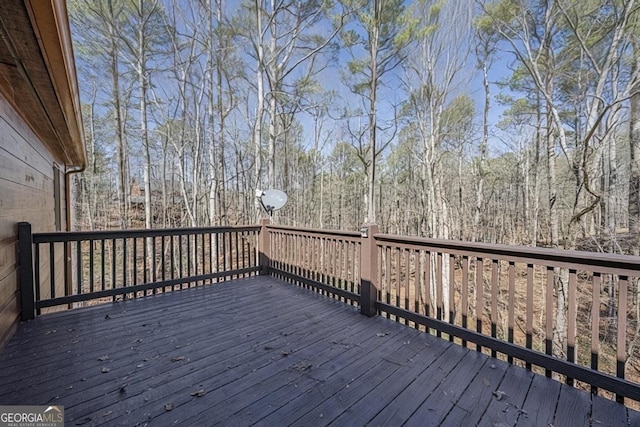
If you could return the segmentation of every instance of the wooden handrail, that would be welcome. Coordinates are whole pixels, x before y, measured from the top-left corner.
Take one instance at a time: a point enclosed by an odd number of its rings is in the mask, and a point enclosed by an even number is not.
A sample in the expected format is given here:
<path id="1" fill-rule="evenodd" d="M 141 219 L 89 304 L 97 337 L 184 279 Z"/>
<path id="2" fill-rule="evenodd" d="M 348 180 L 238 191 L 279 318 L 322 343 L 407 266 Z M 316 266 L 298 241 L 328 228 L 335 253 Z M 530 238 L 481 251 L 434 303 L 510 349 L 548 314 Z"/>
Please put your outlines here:
<path id="1" fill-rule="evenodd" d="M 34 317 L 33 311 L 38 314 L 45 308 L 99 299 L 106 301 L 113 300 L 117 297 L 134 298 L 145 296 L 150 292 L 155 293 L 256 274 L 264 269 L 258 255 L 260 225 L 248 226 L 201 227 L 177 229 L 162 229 L 108 230 L 77 232 L 32 233 L 28 223 L 21 223 L 19 227 L 20 264 L 30 266 L 21 270 L 22 317 L 26 319 Z M 29 278 L 34 290 L 29 294 Z"/>

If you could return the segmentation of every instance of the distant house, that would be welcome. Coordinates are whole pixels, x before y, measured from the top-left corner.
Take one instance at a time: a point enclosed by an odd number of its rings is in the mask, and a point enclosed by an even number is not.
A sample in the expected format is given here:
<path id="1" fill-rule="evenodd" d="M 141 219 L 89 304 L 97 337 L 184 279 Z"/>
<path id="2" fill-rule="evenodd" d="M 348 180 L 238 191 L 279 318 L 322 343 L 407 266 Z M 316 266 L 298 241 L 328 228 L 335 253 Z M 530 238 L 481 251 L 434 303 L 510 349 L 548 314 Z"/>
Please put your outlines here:
<path id="1" fill-rule="evenodd" d="M 68 230 L 70 226 L 69 191 L 69 174 L 83 170 L 86 163 L 77 82 L 65 0 L 0 0 L 0 346 L 8 339 L 17 324 L 20 313 L 17 252 L 17 222 L 30 221 L 35 232 Z"/>

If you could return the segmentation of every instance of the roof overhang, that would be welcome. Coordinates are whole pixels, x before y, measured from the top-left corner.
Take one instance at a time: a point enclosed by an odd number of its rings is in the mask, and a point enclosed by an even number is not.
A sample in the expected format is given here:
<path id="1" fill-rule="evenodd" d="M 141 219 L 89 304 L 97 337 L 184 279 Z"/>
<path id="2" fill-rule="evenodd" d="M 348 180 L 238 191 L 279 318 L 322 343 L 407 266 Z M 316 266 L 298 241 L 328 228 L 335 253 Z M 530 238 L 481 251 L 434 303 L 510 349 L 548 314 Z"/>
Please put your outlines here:
<path id="1" fill-rule="evenodd" d="M 0 91 L 29 125 L 59 162 L 68 166 L 83 168 L 86 164 L 79 94 L 68 18 L 65 0 L 1 0 L 0 5 Z"/>

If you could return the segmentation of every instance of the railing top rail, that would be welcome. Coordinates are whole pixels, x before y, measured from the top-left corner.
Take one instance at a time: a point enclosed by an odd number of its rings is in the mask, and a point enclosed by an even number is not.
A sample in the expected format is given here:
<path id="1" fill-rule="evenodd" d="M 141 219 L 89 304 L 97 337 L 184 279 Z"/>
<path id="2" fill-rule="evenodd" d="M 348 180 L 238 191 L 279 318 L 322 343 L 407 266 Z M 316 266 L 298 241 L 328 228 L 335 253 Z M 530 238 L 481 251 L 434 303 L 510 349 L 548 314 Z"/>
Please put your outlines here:
<path id="1" fill-rule="evenodd" d="M 267 226 L 268 229 L 288 232 L 295 233 L 300 233 L 310 235 L 315 235 L 329 237 L 333 237 L 346 238 L 350 240 L 360 240 L 361 236 L 361 232 L 351 231 L 338 230 L 326 229 L 320 229 L 297 227 L 284 226 L 280 225 L 274 225 L 272 224 Z"/>
<path id="2" fill-rule="evenodd" d="M 61 242 L 112 239 L 153 237 L 164 236 L 185 235 L 209 233 L 240 232 L 246 231 L 255 232 L 260 230 L 260 225 L 254 225 L 250 226 L 227 226 L 205 227 L 180 228 L 162 229 L 142 229 L 120 230 L 79 231 L 77 232 L 59 232 L 33 233 L 33 243 Z"/>
<path id="3" fill-rule="evenodd" d="M 436 252 L 445 252 L 457 255 L 475 256 L 482 258 L 495 259 L 565 268 L 576 270 L 634 276 L 640 275 L 640 257 L 636 256 L 547 248 L 466 242 L 455 240 L 446 240 L 384 234 L 380 233 L 373 236 L 378 243 L 387 243 L 398 246 L 407 246 L 417 249 L 424 249 Z"/>

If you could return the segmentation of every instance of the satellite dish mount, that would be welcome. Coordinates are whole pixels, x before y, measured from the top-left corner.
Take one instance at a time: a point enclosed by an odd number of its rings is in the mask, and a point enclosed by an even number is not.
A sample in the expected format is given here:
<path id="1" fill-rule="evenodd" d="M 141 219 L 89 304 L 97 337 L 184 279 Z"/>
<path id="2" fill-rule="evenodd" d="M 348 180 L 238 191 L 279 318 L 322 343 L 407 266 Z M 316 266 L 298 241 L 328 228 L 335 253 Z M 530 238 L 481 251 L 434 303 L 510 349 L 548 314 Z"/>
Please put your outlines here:
<path id="1" fill-rule="evenodd" d="M 256 191 L 256 195 L 259 199 L 262 206 L 269 215 L 271 218 L 274 211 L 282 208 L 286 203 L 288 199 L 287 195 L 283 191 L 275 189 L 270 189 L 265 191 L 259 190 Z"/>

